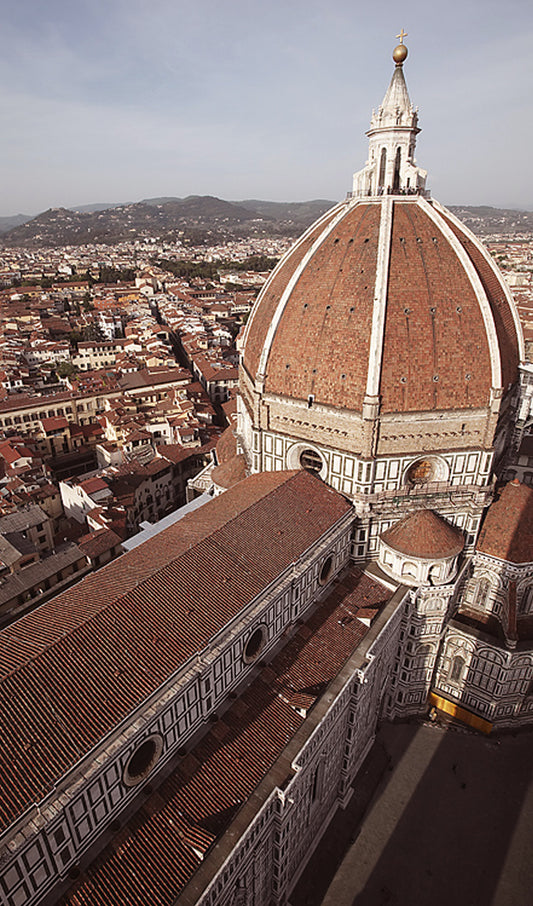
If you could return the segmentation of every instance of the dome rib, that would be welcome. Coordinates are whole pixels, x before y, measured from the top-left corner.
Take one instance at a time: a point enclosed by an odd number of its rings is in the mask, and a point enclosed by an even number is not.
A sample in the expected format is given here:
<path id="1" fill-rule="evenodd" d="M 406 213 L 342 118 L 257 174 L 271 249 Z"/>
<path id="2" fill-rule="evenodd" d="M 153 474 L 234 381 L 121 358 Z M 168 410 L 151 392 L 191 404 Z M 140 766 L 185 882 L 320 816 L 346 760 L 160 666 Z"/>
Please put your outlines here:
<path id="1" fill-rule="evenodd" d="M 291 277 L 281 297 L 267 332 L 259 363 L 259 375 L 266 374 L 268 361 L 273 342 L 282 316 L 294 288 L 302 273 L 313 257 L 318 248 L 320 248 L 331 232 L 346 215 L 349 209 L 347 204 L 343 203 L 334 210 L 334 215 L 326 225 L 311 247 L 306 253 Z"/>

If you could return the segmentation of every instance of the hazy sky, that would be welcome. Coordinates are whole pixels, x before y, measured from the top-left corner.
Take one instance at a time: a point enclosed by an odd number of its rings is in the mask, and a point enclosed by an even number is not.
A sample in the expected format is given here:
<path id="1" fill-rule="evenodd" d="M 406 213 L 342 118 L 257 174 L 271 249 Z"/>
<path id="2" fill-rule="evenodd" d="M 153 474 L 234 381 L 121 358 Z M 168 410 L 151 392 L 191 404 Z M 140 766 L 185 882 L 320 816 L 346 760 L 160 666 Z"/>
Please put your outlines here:
<path id="1" fill-rule="evenodd" d="M 533 207 L 532 159 L 533 135 L 533 3 L 529 0 L 417 0 L 366 2 L 359 0 L 101 0 L 0 0 L 2 51 L 0 55 L 0 214 L 36 213 L 47 208 L 97 202 L 133 201 L 156 196 L 216 195 L 228 199 L 260 198 L 274 200 L 341 199 L 351 186 L 351 174 L 365 164 L 370 111 L 381 102 L 393 70 L 391 54 L 402 26 L 408 33 L 409 56 L 404 68 L 412 102 L 421 109 L 416 162 L 428 170 L 428 184 L 441 202 Z"/>

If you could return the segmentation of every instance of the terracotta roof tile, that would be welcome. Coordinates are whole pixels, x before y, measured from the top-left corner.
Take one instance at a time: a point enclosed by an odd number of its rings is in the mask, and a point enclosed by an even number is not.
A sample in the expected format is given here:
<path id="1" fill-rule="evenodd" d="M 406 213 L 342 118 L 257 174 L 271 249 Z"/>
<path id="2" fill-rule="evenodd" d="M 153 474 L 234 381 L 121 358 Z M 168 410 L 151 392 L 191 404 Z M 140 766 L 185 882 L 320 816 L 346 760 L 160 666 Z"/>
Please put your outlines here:
<path id="1" fill-rule="evenodd" d="M 0 773 L 9 792 L 0 799 L 0 826 L 4 826 L 29 804 L 40 799 L 63 773 L 174 672 L 177 666 L 206 646 L 208 640 L 350 509 L 348 502 L 308 472 L 260 473 L 249 478 L 172 526 L 5 629 L 0 635 L 0 731 L 4 744 L 0 753 Z"/>
<path id="2" fill-rule="evenodd" d="M 120 906 L 130 901 L 131 875 L 135 875 L 137 901 L 170 906 L 201 863 L 194 849 L 203 854 L 222 835 L 244 803 L 272 766 L 304 719 L 297 709 L 303 706 L 308 711 L 323 693 L 369 630 L 357 618 L 358 611 L 372 603 L 376 610 L 389 599 L 391 593 L 354 568 L 336 587 L 307 623 L 308 633 L 298 632 L 223 716 L 180 763 L 174 772 L 90 867 L 62 902 L 71 906 Z"/>
<path id="3" fill-rule="evenodd" d="M 463 549 L 464 541 L 462 532 L 431 510 L 423 509 L 405 517 L 396 523 L 382 534 L 381 538 L 389 547 L 403 554 L 423 559 L 437 559 L 455 556 Z"/>
<path id="4" fill-rule="evenodd" d="M 458 228 L 435 206 L 434 219 L 424 199 L 393 200 L 393 210 L 380 389 L 382 413 L 483 408 L 490 404 L 492 375 L 488 335 L 470 268 L 449 238 L 449 226 L 466 251 L 480 279 L 494 317 L 502 362 L 504 386 L 517 379 L 518 339 L 502 278 L 494 273 L 473 240 Z M 256 377 L 269 328 L 285 291 L 289 297 L 275 330 L 266 365 L 265 392 L 306 401 L 312 394 L 316 403 L 361 411 L 367 384 L 378 253 L 378 241 L 384 200 L 346 202 L 344 214 L 329 233 L 330 218 L 343 212 L 341 205 L 315 226 L 284 260 L 265 286 L 255 306 L 245 336 L 243 364 L 252 378 Z M 298 268 L 316 240 L 320 240 L 296 279 Z"/>
<path id="5" fill-rule="evenodd" d="M 476 550 L 497 558 L 515 563 L 533 562 L 533 489 L 515 480 L 504 486 L 498 499 L 493 502 L 487 512 L 478 540 Z"/>
<path id="6" fill-rule="evenodd" d="M 221 488 L 229 488 L 246 477 L 246 459 L 244 454 L 237 454 L 231 459 L 216 467 L 212 470 L 211 477 L 215 485 Z"/>

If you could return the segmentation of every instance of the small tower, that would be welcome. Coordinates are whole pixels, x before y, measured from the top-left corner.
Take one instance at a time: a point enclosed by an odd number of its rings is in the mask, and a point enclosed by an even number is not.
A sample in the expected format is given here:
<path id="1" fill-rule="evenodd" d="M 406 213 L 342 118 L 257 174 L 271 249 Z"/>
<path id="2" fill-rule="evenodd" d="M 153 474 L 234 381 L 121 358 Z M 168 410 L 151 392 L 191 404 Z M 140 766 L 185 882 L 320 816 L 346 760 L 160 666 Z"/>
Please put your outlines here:
<path id="1" fill-rule="evenodd" d="M 400 43 L 394 50 L 392 55 L 395 65 L 391 81 L 382 103 L 377 112 L 373 111 L 370 130 L 366 133 L 369 138 L 369 156 L 365 167 L 353 175 L 353 196 L 376 196 L 386 194 L 402 195 L 411 194 L 425 194 L 426 171 L 416 166 L 414 156 L 417 135 L 420 131 L 418 124 L 418 113 L 411 103 L 403 71 L 403 65 L 408 53 L 407 47 L 402 42 L 406 35 L 402 30 L 398 36 Z"/>

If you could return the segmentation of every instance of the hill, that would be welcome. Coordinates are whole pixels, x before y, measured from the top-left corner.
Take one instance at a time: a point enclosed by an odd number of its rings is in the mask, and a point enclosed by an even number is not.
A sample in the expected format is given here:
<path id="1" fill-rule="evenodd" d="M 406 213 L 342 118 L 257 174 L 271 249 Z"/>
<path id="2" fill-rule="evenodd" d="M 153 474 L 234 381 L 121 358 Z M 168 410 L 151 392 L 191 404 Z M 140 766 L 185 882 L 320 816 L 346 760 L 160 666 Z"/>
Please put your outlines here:
<path id="1" fill-rule="evenodd" d="M 63 208 L 51 209 L 5 233 L 2 237 L 4 246 L 49 247 L 90 243 L 106 243 L 111 244 L 130 239 L 157 237 L 170 240 L 178 237 L 195 243 L 220 241 L 239 237 L 285 235 L 296 236 L 321 213 L 334 203 L 325 201 L 320 205 L 305 203 L 283 206 L 281 219 L 265 210 L 260 211 L 248 204 L 234 203 L 211 196 L 189 196 L 183 199 L 152 200 L 91 211 L 75 211 Z"/>
<path id="2" fill-rule="evenodd" d="M 19 215 L 5 216 L 0 216 L 0 234 L 6 233 L 16 227 L 32 219 L 30 215 L 17 214 Z"/>
<path id="3" fill-rule="evenodd" d="M 178 238 L 194 244 L 212 244 L 232 239 L 266 236 L 297 236 L 335 203 L 321 199 L 303 202 L 272 202 L 253 199 L 236 202 L 226 201 L 213 196 L 192 195 L 185 198 L 154 198 L 135 203 L 115 205 L 87 205 L 77 210 L 62 208 L 50 209 L 31 219 L 18 215 L 14 218 L 0 218 L 1 243 L 6 247 L 18 246 L 32 248 L 88 244 L 115 244 L 122 241 L 155 237 L 170 241 Z M 452 206 L 451 210 L 479 236 L 500 234 L 513 235 L 533 232 L 533 212 L 488 207 Z"/>

